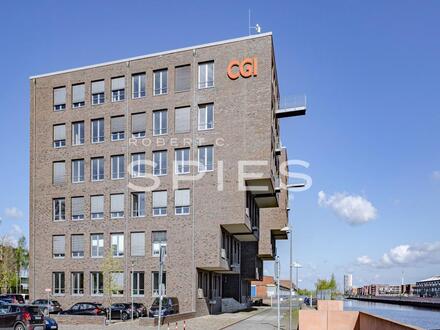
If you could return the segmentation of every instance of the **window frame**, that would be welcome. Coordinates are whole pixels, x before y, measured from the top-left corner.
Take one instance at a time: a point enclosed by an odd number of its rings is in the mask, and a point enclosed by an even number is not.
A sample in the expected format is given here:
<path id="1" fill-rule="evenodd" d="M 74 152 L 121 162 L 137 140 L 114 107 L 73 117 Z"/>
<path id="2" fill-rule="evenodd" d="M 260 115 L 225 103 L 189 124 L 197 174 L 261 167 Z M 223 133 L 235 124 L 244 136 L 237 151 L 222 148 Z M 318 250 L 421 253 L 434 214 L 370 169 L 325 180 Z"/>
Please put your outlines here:
<path id="1" fill-rule="evenodd" d="M 145 192 L 132 192 L 131 195 L 131 214 L 130 214 L 132 218 L 142 218 L 146 216 L 146 196 Z M 143 204 L 144 206 L 143 213 L 139 212 L 139 210 L 138 209 L 135 216 L 134 213 L 134 196 L 138 196 L 138 205 L 140 205 L 139 200 L 139 196 L 142 195 L 143 195 Z"/>
<path id="2" fill-rule="evenodd" d="M 91 167 L 90 165 L 91 173 L 91 181 L 94 182 L 104 181 L 105 177 L 105 164 L 104 157 L 94 157 L 92 158 L 91 159 Z M 98 163 L 96 167 L 97 172 L 96 174 L 94 173 L 95 167 L 95 162 L 97 162 Z M 102 166 L 102 174 L 101 171 L 101 164 Z"/>
<path id="3" fill-rule="evenodd" d="M 144 297 L 145 295 L 145 272 L 143 271 L 135 271 L 131 272 L 131 296 L 134 297 Z M 135 275 L 137 277 L 136 284 L 137 282 L 137 287 L 135 288 L 134 282 Z M 135 289 L 136 291 L 138 293 L 135 293 Z M 142 281 L 141 278 L 141 274 L 142 276 Z"/>
<path id="4" fill-rule="evenodd" d="M 110 240 L 111 248 L 112 258 L 124 258 L 125 254 L 125 237 L 124 233 L 111 233 L 110 236 Z M 122 236 L 122 252 L 118 250 L 120 246 L 119 246 L 121 238 Z M 116 245 L 113 243 L 113 237 L 117 237 L 117 240 Z M 117 250 L 114 250 L 114 246 L 116 246 L 116 249 Z"/>
<path id="5" fill-rule="evenodd" d="M 104 241 L 104 234 L 102 233 L 92 233 L 94 234 L 90 234 L 90 257 L 94 259 L 102 259 L 104 256 L 104 248 L 105 250 Z M 93 252 L 94 244 L 92 243 L 96 242 L 97 243 L 96 248 L 96 252 L 97 250 L 96 256 Z M 100 253 L 100 243 L 102 240 L 102 253 Z"/>
<path id="6" fill-rule="evenodd" d="M 121 180 L 125 178 L 125 155 L 113 155 L 109 158 L 111 158 L 111 180 Z M 118 159 L 116 162 L 117 166 L 116 172 L 114 170 L 114 159 Z M 121 172 L 121 163 L 119 159 L 123 159 L 122 160 L 122 166 L 123 168 Z M 119 175 L 116 177 L 114 177 L 113 173 L 116 173 Z M 122 172 L 122 177 L 120 177 L 120 175 Z"/>
<path id="7" fill-rule="evenodd" d="M 63 272 L 52 272 L 52 291 L 54 296 L 64 296 L 65 294 L 65 273 Z"/>
<path id="8" fill-rule="evenodd" d="M 161 109 L 159 110 L 154 110 L 153 113 L 153 136 L 158 136 L 167 135 L 168 133 L 168 113 L 167 109 Z M 159 128 L 156 128 L 156 115 L 159 115 Z M 165 121 L 165 127 L 163 127 L 163 122 Z M 165 120 L 164 119 L 165 116 Z"/>
<path id="9" fill-rule="evenodd" d="M 72 183 L 81 183 L 85 182 L 85 163 L 84 159 L 74 159 L 70 162 L 72 162 L 72 174 L 71 172 L 72 179 Z M 76 181 L 75 178 L 75 171 L 78 171 L 78 175 Z M 75 164 L 78 164 L 76 167 Z M 81 173 L 82 171 L 82 175 L 81 177 Z M 82 165 L 82 166 L 79 165 L 83 164 Z"/>
<path id="10" fill-rule="evenodd" d="M 93 144 L 97 144 L 104 143 L 105 141 L 105 125 L 104 118 L 97 118 L 91 120 L 91 143 Z M 97 136 L 95 138 L 95 123 L 99 123 L 97 125 L 96 131 L 97 130 L 96 134 Z"/>
<path id="11" fill-rule="evenodd" d="M 53 200 L 52 209 L 53 217 L 53 221 L 66 221 L 66 201 L 65 197 L 61 197 L 59 198 L 54 198 Z M 58 206 L 60 207 L 60 219 L 55 219 L 57 218 L 56 214 L 59 213 L 55 211 L 56 209 L 56 203 L 59 203 L 57 202 L 62 202 L 62 205 Z"/>
<path id="12" fill-rule="evenodd" d="M 74 296 L 80 296 L 84 295 L 84 272 L 71 272 L 71 295 Z M 82 280 L 82 288 L 81 285 L 81 278 Z M 74 286 L 78 285 L 78 287 L 77 288 Z M 74 278 L 77 276 L 78 276 L 78 278 Z"/>
<path id="13" fill-rule="evenodd" d="M 137 99 L 142 98 L 147 96 L 146 93 L 147 81 L 146 72 L 142 72 L 138 73 L 132 74 L 132 99 Z M 135 90 L 134 84 L 135 82 L 135 77 L 139 77 L 138 86 L 139 86 L 136 92 Z M 142 83 L 141 79 L 143 75 L 144 79 L 144 89 L 142 92 Z M 135 91 L 136 93 L 136 97 L 135 95 Z M 143 96 L 142 94 L 143 92 Z"/>
<path id="14" fill-rule="evenodd" d="M 175 149 L 175 160 L 174 158 L 175 166 L 175 174 L 182 175 L 191 173 L 190 168 L 190 148 L 177 148 L 179 149 Z M 184 156 L 185 156 L 186 152 L 187 152 L 188 159 L 186 160 Z M 181 159 L 178 160 L 178 154 L 181 154 Z M 180 167 L 183 170 L 179 170 Z"/>
<path id="15" fill-rule="evenodd" d="M 103 296 L 104 294 L 104 283 L 103 272 L 99 271 L 93 271 L 91 272 L 90 273 L 90 295 L 93 296 Z M 97 278 L 94 277 L 96 276 Z"/>
<path id="16" fill-rule="evenodd" d="M 84 145 L 85 141 L 85 125 L 84 121 L 75 121 L 77 122 L 72 122 L 72 146 L 77 146 Z M 79 142 L 81 143 L 75 143 L 76 141 L 75 134 L 75 130 L 76 126 L 78 126 L 81 128 L 78 130 L 79 132 Z"/>
<path id="17" fill-rule="evenodd" d="M 157 150 L 153 151 L 153 176 L 165 176 L 167 175 L 168 161 L 168 154 L 167 150 Z M 165 167 L 163 168 L 162 166 L 163 158 L 165 158 Z M 156 156 L 160 159 L 158 162 L 155 160 Z M 155 164 L 158 164 L 158 167 L 156 168 Z M 162 156 L 166 155 L 165 156 L 165 157 Z M 158 172 L 155 171 L 159 170 L 158 171 Z"/>
<path id="18" fill-rule="evenodd" d="M 214 104 L 212 103 L 208 103 L 206 104 L 202 104 L 198 106 L 198 130 L 201 131 L 213 130 L 214 128 L 214 112 L 215 114 L 214 108 Z M 211 110 L 212 114 L 212 126 L 208 128 L 208 115 L 209 109 Z M 201 117 L 202 110 L 204 113 L 205 121 L 205 125 L 201 126 Z"/>
<path id="19" fill-rule="evenodd" d="M 198 63 L 198 90 L 203 89 L 214 88 L 215 86 L 215 64 L 213 60 L 209 61 L 207 61 Z M 205 77 L 204 85 L 202 85 L 201 80 L 201 68 L 206 65 L 205 73 Z M 209 74 L 208 65 L 212 64 L 212 85 L 209 85 L 209 79 L 208 81 Z"/>
<path id="20" fill-rule="evenodd" d="M 212 172 L 214 171 L 214 146 L 212 145 L 204 145 L 198 147 L 198 171 L 199 173 Z M 205 157 L 204 162 L 205 160 L 204 166 L 203 164 L 204 168 L 201 167 L 202 162 L 200 157 L 201 153 L 200 154 L 201 149 L 204 149 L 205 151 L 204 153 Z M 207 168 L 208 160 L 209 159 L 207 150 L 211 150 L 211 169 Z"/>
<path id="21" fill-rule="evenodd" d="M 164 68 L 162 69 L 154 70 L 153 73 L 153 96 L 157 96 L 164 95 L 168 94 L 168 68 Z M 159 86 L 157 89 L 156 82 L 156 74 L 160 74 L 159 79 Z M 164 73 L 166 73 L 166 86 L 164 89 L 163 84 L 164 86 L 163 81 L 164 81 L 163 76 Z M 157 90 L 161 91 L 158 93 L 156 93 Z"/>

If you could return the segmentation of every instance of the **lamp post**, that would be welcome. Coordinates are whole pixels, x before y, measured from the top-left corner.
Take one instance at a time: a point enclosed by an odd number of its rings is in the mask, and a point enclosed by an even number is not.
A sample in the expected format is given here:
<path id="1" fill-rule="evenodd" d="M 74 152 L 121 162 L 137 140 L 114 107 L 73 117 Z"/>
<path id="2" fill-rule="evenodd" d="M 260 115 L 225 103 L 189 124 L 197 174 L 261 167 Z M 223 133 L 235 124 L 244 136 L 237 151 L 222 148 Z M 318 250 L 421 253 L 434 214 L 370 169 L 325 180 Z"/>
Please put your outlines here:
<path id="1" fill-rule="evenodd" d="M 290 237 L 289 236 L 290 243 L 289 264 L 289 282 L 290 287 L 289 304 L 289 330 L 291 330 L 292 318 L 292 301 L 293 287 L 292 283 L 293 283 L 292 274 L 292 270 L 293 242 L 293 232 L 289 226 L 287 226 L 283 228 L 282 227 L 281 231 L 286 232 Z"/>
<path id="2" fill-rule="evenodd" d="M 162 307 L 163 293 L 162 288 L 163 274 L 163 270 L 165 254 L 165 248 L 166 247 L 162 246 L 160 248 L 160 260 L 159 279 L 159 302 L 158 321 L 158 330 L 160 330 L 161 326 L 161 319 Z"/>
<path id="3" fill-rule="evenodd" d="M 298 291 L 298 282 L 299 284 L 298 276 L 298 272 L 299 268 L 303 268 L 302 267 L 299 263 L 295 262 L 292 266 L 296 268 L 296 286 Z M 298 298 L 297 299 L 297 305 L 299 305 L 299 298 Z M 298 296 L 297 294 L 297 298 Z"/>
<path id="4" fill-rule="evenodd" d="M 134 262 L 132 259 L 131 264 L 131 319 L 134 320 Z"/>
<path id="5" fill-rule="evenodd" d="M 280 330 L 280 263 L 279 256 L 276 256 L 275 267 L 275 272 L 277 283 L 277 326 L 277 330 Z"/>

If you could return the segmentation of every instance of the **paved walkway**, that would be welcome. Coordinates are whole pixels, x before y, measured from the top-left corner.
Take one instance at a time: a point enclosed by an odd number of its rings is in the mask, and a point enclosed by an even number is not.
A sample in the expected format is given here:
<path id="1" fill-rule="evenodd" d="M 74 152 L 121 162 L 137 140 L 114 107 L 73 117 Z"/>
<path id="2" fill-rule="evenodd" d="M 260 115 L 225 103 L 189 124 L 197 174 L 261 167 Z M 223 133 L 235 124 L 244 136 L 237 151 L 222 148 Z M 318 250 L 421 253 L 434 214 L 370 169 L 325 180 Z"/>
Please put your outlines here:
<path id="1" fill-rule="evenodd" d="M 224 329 L 231 330 L 247 330 L 251 329 L 266 330 L 270 330 L 277 329 L 277 308 L 267 308 L 266 310 L 251 317 L 226 328 Z M 288 329 L 288 311 L 283 306 L 281 312 L 281 316 L 280 329 Z"/>

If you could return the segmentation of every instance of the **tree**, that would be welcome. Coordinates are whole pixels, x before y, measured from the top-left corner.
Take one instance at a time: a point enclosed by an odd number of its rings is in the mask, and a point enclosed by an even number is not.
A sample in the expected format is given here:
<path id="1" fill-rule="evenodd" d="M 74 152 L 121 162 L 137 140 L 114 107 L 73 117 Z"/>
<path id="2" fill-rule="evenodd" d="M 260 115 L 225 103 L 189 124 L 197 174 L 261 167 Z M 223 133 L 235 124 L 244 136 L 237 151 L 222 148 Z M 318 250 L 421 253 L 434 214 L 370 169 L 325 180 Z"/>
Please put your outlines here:
<path id="1" fill-rule="evenodd" d="M 9 237 L 3 235 L 0 239 L 0 290 L 4 293 L 8 291 L 16 280 L 16 274 L 17 268 L 15 252 L 14 248 Z"/>
<path id="2" fill-rule="evenodd" d="M 29 253 L 26 247 L 26 240 L 25 236 L 22 236 L 18 241 L 17 247 L 15 250 L 15 254 L 17 273 L 17 280 L 16 287 L 18 287 L 17 293 L 20 293 L 21 287 L 21 271 L 24 269 L 28 268 L 29 262 Z"/>
<path id="3" fill-rule="evenodd" d="M 111 251 L 109 251 L 103 262 L 102 266 L 102 270 L 104 278 L 104 294 L 107 299 L 109 308 L 111 308 L 112 302 L 112 296 L 117 288 L 116 284 L 113 277 L 113 273 L 120 271 L 121 267 L 118 261 L 112 257 Z M 109 319 L 111 323 L 111 313 L 109 313 Z"/>

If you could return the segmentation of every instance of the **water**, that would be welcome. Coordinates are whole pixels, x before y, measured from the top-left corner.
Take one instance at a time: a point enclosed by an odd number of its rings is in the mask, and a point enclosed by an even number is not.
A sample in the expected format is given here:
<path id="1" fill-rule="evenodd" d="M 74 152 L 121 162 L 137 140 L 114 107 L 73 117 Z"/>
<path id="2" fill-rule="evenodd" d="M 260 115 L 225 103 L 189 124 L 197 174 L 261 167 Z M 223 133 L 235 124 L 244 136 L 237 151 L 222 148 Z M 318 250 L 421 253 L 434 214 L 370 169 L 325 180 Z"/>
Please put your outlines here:
<path id="1" fill-rule="evenodd" d="M 344 310 L 362 311 L 368 313 L 406 324 L 420 327 L 422 328 L 431 330 L 436 329 L 440 329 L 440 310 L 438 310 L 408 306 L 396 305 L 381 303 L 352 300 L 344 300 Z"/>

